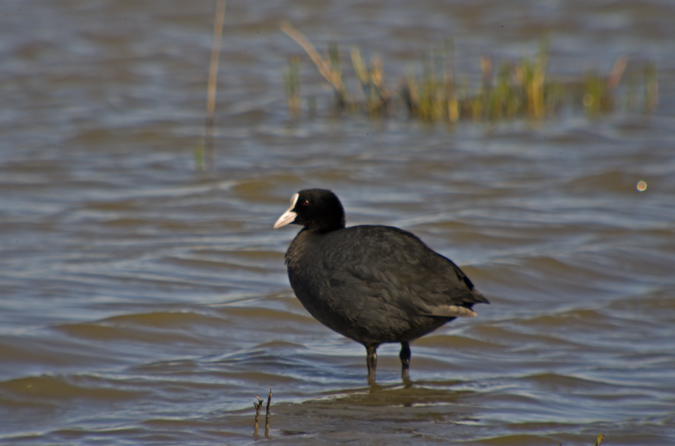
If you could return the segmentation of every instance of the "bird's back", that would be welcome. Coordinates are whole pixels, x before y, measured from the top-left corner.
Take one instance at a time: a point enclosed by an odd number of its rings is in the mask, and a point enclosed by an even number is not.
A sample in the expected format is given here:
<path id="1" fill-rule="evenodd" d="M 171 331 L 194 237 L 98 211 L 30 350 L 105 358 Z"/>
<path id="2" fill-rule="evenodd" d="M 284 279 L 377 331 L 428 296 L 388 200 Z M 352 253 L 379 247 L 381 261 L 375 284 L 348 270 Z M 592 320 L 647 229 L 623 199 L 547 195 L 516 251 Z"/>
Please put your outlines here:
<path id="1" fill-rule="evenodd" d="M 298 298 L 313 316 L 326 325 L 348 337 L 363 343 L 399 342 L 412 340 L 429 332 L 458 316 L 472 316 L 472 304 L 488 302 L 475 288 L 466 275 L 450 260 L 434 252 L 413 234 L 396 228 L 384 226 L 355 226 L 324 233 L 306 230 L 301 231 L 291 244 L 286 256 L 291 284 Z"/>

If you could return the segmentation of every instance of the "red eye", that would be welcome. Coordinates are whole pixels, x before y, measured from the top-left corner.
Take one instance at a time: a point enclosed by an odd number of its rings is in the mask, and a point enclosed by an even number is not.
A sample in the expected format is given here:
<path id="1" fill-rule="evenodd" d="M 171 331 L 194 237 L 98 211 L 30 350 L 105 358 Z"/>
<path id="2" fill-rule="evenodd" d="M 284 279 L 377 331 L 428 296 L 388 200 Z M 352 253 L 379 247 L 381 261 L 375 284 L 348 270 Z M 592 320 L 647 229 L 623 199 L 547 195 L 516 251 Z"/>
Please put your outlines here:
<path id="1" fill-rule="evenodd" d="M 301 202 L 300 205 L 301 206 L 307 206 L 309 205 L 309 201 L 307 200 L 305 200 Z"/>

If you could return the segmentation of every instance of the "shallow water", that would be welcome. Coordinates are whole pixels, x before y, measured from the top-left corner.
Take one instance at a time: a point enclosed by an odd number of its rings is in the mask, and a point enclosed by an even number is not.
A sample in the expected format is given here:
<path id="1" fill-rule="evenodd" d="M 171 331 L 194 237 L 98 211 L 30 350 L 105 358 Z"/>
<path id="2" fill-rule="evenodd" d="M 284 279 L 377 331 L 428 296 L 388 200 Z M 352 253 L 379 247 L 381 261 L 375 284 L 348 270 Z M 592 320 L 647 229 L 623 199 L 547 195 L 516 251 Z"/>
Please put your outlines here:
<path id="1" fill-rule="evenodd" d="M 659 2 L 416 2 L 228 3 L 218 99 L 215 165 L 211 172 L 196 171 L 192 154 L 202 130 L 213 5 L 176 2 L 9 1 L 0 6 L 0 92 L 4 105 L 0 115 L 0 445 L 252 444 L 254 394 L 263 397 L 273 387 L 271 436 L 276 444 L 389 444 L 590 445 L 601 432 L 607 445 L 675 445 L 675 294 L 675 128 L 673 94 L 675 67 L 675 7 Z M 620 54 L 637 63 L 657 62 L 661 105 L 653 115 L 622 111 L 593 120 L 574 113 L 546 121 L 426 126 L 400 117 L 375 121 L 361 116 L 335 116 L 316 70 L 303 58 L 303 93 L 317 95 L 317 114 L 291 120 L 283 99 L 282 71 L 288 57 L 302 51 L 277 29 L 280 19 L 291 20 L 321 48 L 332 40 L 382 54 L 391 84 L 428 49 L 454 36 L 458 71 L 476 76 L 481 53 L 503 58 L 534 54 L 541 33 L 551 33 L 551 72 L 570 76 L 594 67 L 606 73 Z M 346 207 L 349 224 L 384 223 L 411 229 L 435 249 L 459 263 L 492 304 L 477 307 L 478 318 L 456 321 L 412 344 L 412 389 L 400 384 L 397 345 L 379 348 L 378 387 L 367 387 L 364 349 L 316 323 L 292 296 L 282 258 L 295 229 L 270 229 L 297 189 L 319 186 L 336 190 Z M 639 180 L 648 182 L 646 192 L 635 189 Z"/>

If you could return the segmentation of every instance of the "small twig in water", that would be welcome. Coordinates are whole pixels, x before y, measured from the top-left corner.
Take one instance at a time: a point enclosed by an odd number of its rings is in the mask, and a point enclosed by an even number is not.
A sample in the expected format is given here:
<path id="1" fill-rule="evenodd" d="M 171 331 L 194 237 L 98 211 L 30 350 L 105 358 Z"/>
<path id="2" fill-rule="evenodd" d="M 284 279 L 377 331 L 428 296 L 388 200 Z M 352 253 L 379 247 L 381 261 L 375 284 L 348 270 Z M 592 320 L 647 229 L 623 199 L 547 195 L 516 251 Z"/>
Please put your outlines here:
<path id="1" fill-rule="evenodd" d="M 259 396 L 255 395 L 255 397 L 258 401 L 254 403 L 255 412 L 254 427 L 254 438 L 256 439 L 259 437 L 258 432 L 259 430 L 261 407 L 262 409 L 263 401 Z M 270 389 L 267 400 L 265 419 L 265 437 L 269 438 L 271 412 L 272 386 Z"/>
<path id="2" fill-rule="evenodd" d="M 254 438 L 258 438 L 259 422 L 260 414 L 263 401 L 261 398 L 256 395 L 255 397 L 258 401 L 259 402 L 254 402 L 255 413 L 254 426 Z"/>
<path id="3" fill-rule="evenodd" d="M 270 409 L 272 394 L 272 387 L 270 387 L 270 390 L 268 396 L 266 409 L 265 428 L 265 437 L 269 438 L 270 421 L 271 413 Z"/>

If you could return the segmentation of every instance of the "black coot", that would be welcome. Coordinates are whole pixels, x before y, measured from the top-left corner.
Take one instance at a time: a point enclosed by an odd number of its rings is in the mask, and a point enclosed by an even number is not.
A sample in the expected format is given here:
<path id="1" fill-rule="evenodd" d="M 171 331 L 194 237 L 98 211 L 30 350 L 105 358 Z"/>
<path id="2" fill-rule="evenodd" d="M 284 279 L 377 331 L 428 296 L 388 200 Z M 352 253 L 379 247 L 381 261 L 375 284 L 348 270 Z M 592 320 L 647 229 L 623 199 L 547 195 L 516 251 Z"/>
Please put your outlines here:
<path id="1" fill-rule="evenodd" d="M 430 249 L 412 233 L 394 227 L 367 225 L 346 228 L 344 210 L 337 196 L 329 190 L 310 189 L 301 191 L 292 197 L 290 207 L 274 224 L 275 229 L 293 223 L 304 227 L 293 240 L 285 256 L 291 286 L 303 306 L 320 322 L 339 333 L 364 345 L 367 351 L 368 381 L 374 384 L 376 365 L 376 348 L 383 343 L 401 342 L 402 378 L 409 384 L 410 342 L 434 330 L 457 317 L 472 317 L 477 314 L 471 309 L 475 303 L 489 303 L 485 297 L 475 289 L 468 277 L 453 262 Z"/>

